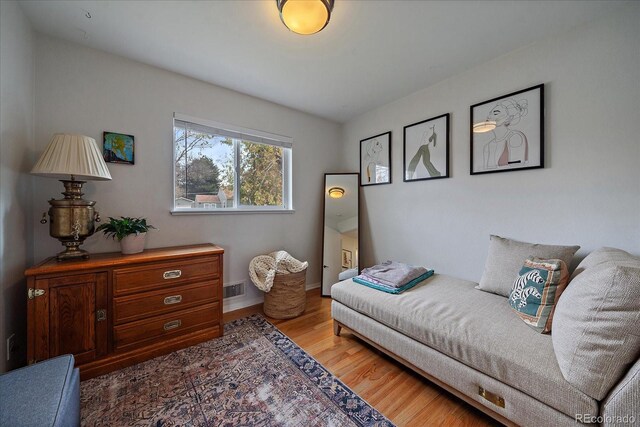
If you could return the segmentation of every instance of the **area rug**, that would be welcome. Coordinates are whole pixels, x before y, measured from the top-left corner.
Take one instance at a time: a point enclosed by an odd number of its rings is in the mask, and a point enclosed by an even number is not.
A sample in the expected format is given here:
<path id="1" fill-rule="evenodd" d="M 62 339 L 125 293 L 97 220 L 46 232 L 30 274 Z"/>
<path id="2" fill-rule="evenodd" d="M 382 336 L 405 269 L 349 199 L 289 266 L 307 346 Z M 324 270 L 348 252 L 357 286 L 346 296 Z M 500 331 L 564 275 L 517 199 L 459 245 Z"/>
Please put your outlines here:
<path id="1" fill-rule="evenodd" d="M 226 324 L 223 337 L 181 350 L 81 383 L 81 405 L 82 426 L 297 426 L 391 426 L 393 424 L 342 383 L 262 316 L 255 315 Z"/>

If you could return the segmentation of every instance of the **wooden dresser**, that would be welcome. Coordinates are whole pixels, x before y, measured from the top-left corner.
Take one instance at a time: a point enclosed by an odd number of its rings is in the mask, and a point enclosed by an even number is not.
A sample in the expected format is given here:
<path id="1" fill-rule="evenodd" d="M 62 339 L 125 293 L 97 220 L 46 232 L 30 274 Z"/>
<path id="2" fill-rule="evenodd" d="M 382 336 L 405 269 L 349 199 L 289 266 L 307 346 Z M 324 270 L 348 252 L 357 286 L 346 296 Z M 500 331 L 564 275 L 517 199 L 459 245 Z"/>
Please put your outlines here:
<path id="1" fill-rule="evenodd" d="M 125 255 L 118 253 L 94 254 L 87 260 L 58 262 L 54 257 L 26 270 L 28 293 L 28 320 L 27 341 L 28 363 L 33 363 L 63 354 L 73 354 L 83 380 L 96 376 L 223 335 L 222 308 L 223 249 L 211 244 L 145 250 L 141 254 Z"/>

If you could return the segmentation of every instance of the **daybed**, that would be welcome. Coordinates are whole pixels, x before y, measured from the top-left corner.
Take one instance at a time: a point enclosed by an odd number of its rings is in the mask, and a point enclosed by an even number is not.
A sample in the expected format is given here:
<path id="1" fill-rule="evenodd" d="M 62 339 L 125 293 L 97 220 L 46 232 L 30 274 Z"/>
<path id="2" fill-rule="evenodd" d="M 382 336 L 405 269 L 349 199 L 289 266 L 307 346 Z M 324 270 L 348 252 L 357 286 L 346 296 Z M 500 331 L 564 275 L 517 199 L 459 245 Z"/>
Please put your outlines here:
<path id="1" fill-rule="evenodd" d="M 589 424 L 632 426 L 639 422 L 640 386 L 640 260 L 620 250 L 603 248 L 583 260 L 557 305 L 552 333 L 557 333 L 559 341 L 552 335 L 538 333 L 522 321 L 513 311 L 505 297 L 477 289 L 477 283 L 440 274 L 436 274 L 402 295 L 392 295 L 357 284 L 350 279 L 332 286 L 332 314 L 335 334 L 339 335 L 343 327 L 373 346 L 506 425 L 555 426 Z M 571 329 L 567 332 L 559 322 L 570 324 L 578 319 L 581 310 L 591 317 L 587 329 Z M 596 310 L 586 307 L 584 294 L 594 293 L 594 289 L 601 289 L 604 296 L 586 295 L 595 299 Z M 626 269 L 625 283 L 620 284 L 620 268 Z M 570 320 L 560 312 L 561 308 L 571 316 L 578 316 Z M 619 308 L 609 306 L 619 300 L 624 301 Z M 602 277 L 612 272 L 615 276 L 610 280 Z"/>

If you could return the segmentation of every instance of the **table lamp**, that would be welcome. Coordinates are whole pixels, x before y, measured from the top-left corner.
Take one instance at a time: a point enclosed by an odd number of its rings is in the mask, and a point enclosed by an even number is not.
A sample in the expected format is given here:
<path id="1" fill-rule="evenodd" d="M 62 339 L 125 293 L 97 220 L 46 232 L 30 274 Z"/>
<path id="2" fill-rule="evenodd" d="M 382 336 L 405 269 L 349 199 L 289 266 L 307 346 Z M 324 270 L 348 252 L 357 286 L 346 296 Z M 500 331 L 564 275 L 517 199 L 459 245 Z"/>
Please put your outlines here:
<path id="1" fill-rule="evenodd" d="M 99 213 L 94 210 L 95 201 L 83 200 L 82 185 L 88 180 L 111 180 L 112 178 L 95 140 L 87 136 L 70 134 L 55 134 L 42 155 L 31 171 L 31 174 L 60 179 L 65 188 L 64 199 L 57 200 L 53 199 L 49 200 L 50 207 L 48 212 L 51 236 L 60 240 L 65 249 L 56 256 L 59 261 L 81 258 L 89 258 L 89 253 L 79 248 L 86 238 L 92 235 L 95 230 L 95 223 L 100 221 Z M 46 213 L 43 213 L 41 223 L 47 224 Z"/>

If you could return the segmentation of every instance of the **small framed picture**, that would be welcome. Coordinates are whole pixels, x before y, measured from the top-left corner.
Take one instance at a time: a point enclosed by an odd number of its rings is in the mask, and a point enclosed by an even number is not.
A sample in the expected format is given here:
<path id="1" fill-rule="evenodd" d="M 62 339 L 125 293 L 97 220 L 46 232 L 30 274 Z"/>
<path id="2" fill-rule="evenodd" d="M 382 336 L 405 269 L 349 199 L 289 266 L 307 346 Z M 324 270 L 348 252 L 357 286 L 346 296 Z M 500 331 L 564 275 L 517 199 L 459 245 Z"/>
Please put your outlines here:
<path id="1" fill-rule="evenodd" d="M 364 139 L 360 141 L 360 185 L 363 186 L 385 184 L 391 184 L 391 131 Z"/>
<path id="2" fill-rule="evenodd" d="M 103 155 L 105 162 L 127 164 L 134 165 L 134 136 L 119 133 L 109 132 L 103 132 Z"/>
<path id="3" fill-rule="evenodd" d="M 471 175 L 540 168 L 544 168 L 544 84 L 535 86 L 470 106 L 470 130 L 471 152 L 470 171 Z"/>
<path id="4" fill-rule="evenodd" d="M 352 251 L 344 249 L 342 249 L 342 267 L 348 269 L 352 268 Z"/>
<path id="5" fill-rule="evenodd" d="M 449 177 L 449 126 L 450 114 L 448 113 L 403 127 L 403 137 L 403 163 L 404 175 L 403 179 L 405 182 L 436 179 Z"/>

